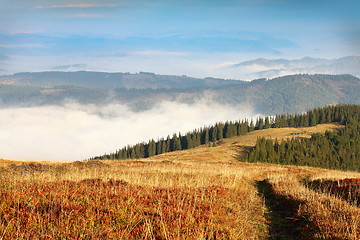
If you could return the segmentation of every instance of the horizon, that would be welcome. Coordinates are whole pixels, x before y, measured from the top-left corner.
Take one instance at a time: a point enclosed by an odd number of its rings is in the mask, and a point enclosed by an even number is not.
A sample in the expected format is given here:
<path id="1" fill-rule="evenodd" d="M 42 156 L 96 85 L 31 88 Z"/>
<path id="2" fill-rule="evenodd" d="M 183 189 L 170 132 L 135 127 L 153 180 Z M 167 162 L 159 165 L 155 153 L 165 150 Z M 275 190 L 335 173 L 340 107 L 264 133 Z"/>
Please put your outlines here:
<path id="1" fill-rule="evenodd" d="M 18 72 L 31 72 L 60 70 L 69 71 L 83 70 L 109 72 L 152 72 L 163 75 L 186 75 L 200 78 L 211 77 L 230 79 L 245 79 L 248 73 L 230 67 L 235 64 L 260 58 L 273 59 L 301 59 L 305 57 L 330 59 L 356 55 L 360 55 L 358 43 L 360 38 L 360 18 L 357 13 L 360 8 L 360 3 L 354 0 L 338 1 L 318 1 L 314 2 L 297 0 L 284 2 L 279 0 L 263 1 L 233 0 L 219 1 L 177 1 L 157 0 L 150 3 L 144 0 L 128 1 L 107 0 L 103 1 L 92 0 L 80 1 L 49 1 L 40 0 L 19 3 L 15 1 L 4 0 L 0 8 L 1 15 L 0 20 L 0 75 L 6 75 Z"/>
<path id="2" fill-rule="evenodd" d="M 53 72 L 64 73 L 87 72 L 99 73 L 122 74 L 128 74 L 132 75 L 141 74 L 150 74 L 167 76 L 183 76 L 193 78 L 204 79 L 211 78 L 225 80 L 251 81 L 256 80 L 260 78 L 264 78 L 270 80 L 275 78 L 293 75 L 300 75 L 304 74 L 313 75 L 321 74 L 328 75 L 346 75 L 348 74 L 356 77 L 360 77 L 360 75 L 352 73 L 332 73 L 312 72 L 308 71 L 298 72 L 292 72 L 291 69 L 281 69 L 288 72 L 272 76 L 256 77 L 257 72 L 252 72 L 253 76 L 252 78 L 246 77 L 242 79 L 240 78 L 224 78 L 211 76 L 199 77 L 183 74 L 162 74 L 155 72 L 146 72 L 142 71 L 134 72 L 126 72 L 108 71 L 104 71 L 98 70 L 100 71 L 81 69 L 77 69 L 75 70 L 53 70 L 37 71 L 17 72 L 10 74 L 0 75 L 2 77 L 8 76 L 12 76 L 17 74 L 36 73 L 40 73 Z M 275 61 L 285 61 L 292 62 L 290 61 L 311 60 L 325 60 L 330 61 L 342 59 L 353 58 L 360 58 L 360 56 L 351 55 L 353 56 L 346 56 L 339 58 L 313 58 L 308 56 L 298 59 L 294 59 L 276 58 L 272 59 L 262 58 L 258 58 L 238 63 L 235 65 L 251 62 L 255 62 L 260 60 Z"/>

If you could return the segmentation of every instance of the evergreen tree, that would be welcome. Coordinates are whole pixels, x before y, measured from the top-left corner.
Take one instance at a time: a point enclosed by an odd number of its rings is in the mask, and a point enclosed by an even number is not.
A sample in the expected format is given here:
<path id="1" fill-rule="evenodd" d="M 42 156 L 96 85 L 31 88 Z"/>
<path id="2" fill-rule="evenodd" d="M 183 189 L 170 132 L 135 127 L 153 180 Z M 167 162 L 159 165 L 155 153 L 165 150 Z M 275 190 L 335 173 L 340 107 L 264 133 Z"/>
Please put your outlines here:
<path id="1" fill-rule="evenodd" d="M 315 126 L 317 123 L 317 121 L 315 113 L 312 111 L 310 112 L 309 113 L 309 126 Z"/>
<path id="2" fill-rule="evenodd" d="M 193 148 L 193 141 L 190 133 L 188 132 L 183 139 L 183 149 L 189 149 Z"/>
<path id="3" fill-rule="evenodd" d="M 181 143 L 180 139 L 182 138 L 177 138 L 179 137 L 175 134 L 173 134 L 173 136 L 171 140 L 170 141 L 170 151 L 174 151 L 181 150 Z"/>
<path id="4" fill-rule="evenodd" d="M 217 140 L 218 130 L 217 126 L 216 125 L 210 128 L 210 139 L 213 143 L 214 142 Z"/>
<path id="5" fill-rule="evenodd" d="M 224 125 L 223 123 L 219 123 L 214 126 L 217 127 L 217 134 L 216 139 L 219 140 L 223 139 L 224 133 L 223 128 L 224 130 Z"/>
<path id="6" fill-rule="evenodd" d="M 253 120 L 251 119 L 249 127 L 249 130 L 248 131 L 250 132 L 255 130 L 255 128 Z"/>
<path id="7" fill-rule="evenodd" d="M 156 144 L 154 140 L 153 139 L 149 141 L 148 146 L 147 153 L 147 157 L 150 157 L 156 155 Z"/>
<path id="8" fill-rule="evenodd" d="M 264 127 L 264 121 L 262 117 L 259 117 L 256 122 L 255 127 L 256 130 L 262 130 Z"/>
<path id="9" fill-rule="evenodd" d="M 268 117 L 265 117 L 264 129 L 267 129 L 271 127 L 270 120 L 271 119 L 267 116 Z"/>
<path id="10" fill-rule="evenodd" d="M 207 144 L 209 141 L 209 128 L 204 128 L 203 130 L 202 128 L 200 132 L 201 136 L 201 144 Z"/>
<path id="11" fill-rule="evenodd" d="M 170 152 L 171 151 L 170 148 L 170 144 L 171 140 L 169 135 L 168 134 L 166 141 L 164 142 L 163 151 L 164 152 Z"/>
<path id="12" fill-rule="evenodd" d="M 127 146 L 115 151 L 115 153 L 106 154 L 90 159 L 112 159 L 110 160 L 148 157 L 166 152 L 192 148 L 210 141 L 214 142 L 224 137 L 228 138 L 236 135 L 240 135 L 253 130 L 271 127 L 285 127 L 289 126 L 302 127 L 313 126 L 319 123 L 334 122 L 339 122 L 346 125 L 345 131 L 340 131 L 337 136 L 330 132 L 321 137 L 315 134 L 310 140 L 293 140 L 282 143 L 274 142 L 274 152 L 270 149 L 267 141 L 260 142 L 262 147 L 258 147 L 262 151 L 254 151 L 246 158 L 255 162 L 253 156 L 257 156 L 266 161 L 270 161 L 288 164 L 296 164 L 314 166 L 323 166 L 331 168 L 352 169 L 357 169 L 359 161 L 359 140 L 359 130 L 360 106 L 356 105 L 338 105 L 314 109 L 306 113 L 293 115 L 289 114 L 276 115 L 275 119 L 272 117 L 258 118 L 255 126 L 253 121 L 249 122 L 245 120 L 235 122 L 229 121 L 225 123 L 217 123 L 212 126 L 190 132 L 183 136 L 174 134 L 172 138 L 169 135 L 165 141 L 163 138 L 156 142 L 151 139 L 147 144 L 139 143 L 132 146 Z M 315 156 L 313 152 L 322 153 L 321 156 Z"/>

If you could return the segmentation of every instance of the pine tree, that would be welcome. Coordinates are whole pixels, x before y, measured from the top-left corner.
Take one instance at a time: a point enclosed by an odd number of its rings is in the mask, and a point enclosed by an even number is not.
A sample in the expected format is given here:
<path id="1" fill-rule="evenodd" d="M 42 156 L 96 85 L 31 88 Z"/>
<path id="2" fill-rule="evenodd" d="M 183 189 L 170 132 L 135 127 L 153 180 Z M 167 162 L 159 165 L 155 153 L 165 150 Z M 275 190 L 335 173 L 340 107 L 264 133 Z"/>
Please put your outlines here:
<path id="1" fill-rule="evenodd" d="M 162 150 L 164 140 L 163 138 L 159 140 L 156 142 L 156 155 L 162 154 L 163 152 L 163 148 Z"/>
<path id="2" fill-rule="evenodd" d="M 310 113 L 309 111 L 309 126 L 315 126 L 317 123 L 317 121 L 315 113 L 311 111 Z"/>
<path id="3" fill-rule="evenodd" d="M 219 123 L 214 126 L 217 127 L 217 134 L 216 139 L 219 140 L 223 139 L 224 133 L 223 128 L 224 130 L 224 125 L 223 123 Z"/>
<path id="4" fill-rule="evenodd" d="M 201 144 L 207 144 L 209 141 L 209 128 L 205 127 L 205 128 L 201 130 Z"/>
<path id="5" fill-rule="evenodd" d="M 183 149 L 189 149 L 193 148 L 194 145 L 193 144 L 192 138 L 190 133 L 189 132 L 185 135 L 184 140 L 184 144 Z"/>
<path id="6" fill-rule="evenodd" d="M 255 130 L 255 128 L 253 120 L 251 119 L 249 127 L 249 130 L 248 131 L 250 132 Z"/>
<path id="7" fill-rule="evenodd" d="M 259 117 L 256 122 L 255 127 L 256 130 L 262 130 L 264 127 L 264 121 L 262 117 Z"/>
<path id="8" fill-rule="evenodd" d="M 148 144 L 147 155 L 147 157 L 150 157 L 156 155 L 156 144 L 154 140 L 152 139 L 151 139 Z"/>
<path id="9" fill-rule="evenodd" d="M 164 152 L 170 152 L 171 151 L 170 148 L 170 144 L 171 140 L 169 135 L 168 134 L 166 141 L 164 142 L 163 151 Z"/>
<path id="10" fill-rule="evenodd" d="M 210 133 L 210 139 L 213 143 L 214 142 L 217 140 L 218 131 L 218 127 L 217 129 L 216 125 L 212 127 L 211 126 Z"/>
<path id="11" fill-rule="evenodd" d="M 267 116 L 266 118 L 265 116 L 265 120 L 264 129 L 267 129 L 271 127 L 270 120 L 271 119 Z"/>

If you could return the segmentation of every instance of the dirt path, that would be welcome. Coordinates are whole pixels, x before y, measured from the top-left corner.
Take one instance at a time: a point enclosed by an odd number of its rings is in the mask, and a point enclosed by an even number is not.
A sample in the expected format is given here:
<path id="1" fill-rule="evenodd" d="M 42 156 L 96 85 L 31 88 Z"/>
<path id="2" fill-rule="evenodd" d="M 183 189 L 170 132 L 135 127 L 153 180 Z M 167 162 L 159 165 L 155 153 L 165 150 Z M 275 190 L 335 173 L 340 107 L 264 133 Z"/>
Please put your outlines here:
<path id="1" fill-rule="evenodd" d="M 281 196 L 277 195 L 273 192 L 271 184 L 266 180 L 256 182 L 258 190 L 260 196 L 264 198 L 266 206 L 268 210 L 266 217 L 269 223 L 269 239 L 283 240 L 298 239 L 304 239 L 299 229 L 299 221 L 296 217 L 296 212 L 298 208 L 299 204 L 290 201 L 286 199 Z"/>

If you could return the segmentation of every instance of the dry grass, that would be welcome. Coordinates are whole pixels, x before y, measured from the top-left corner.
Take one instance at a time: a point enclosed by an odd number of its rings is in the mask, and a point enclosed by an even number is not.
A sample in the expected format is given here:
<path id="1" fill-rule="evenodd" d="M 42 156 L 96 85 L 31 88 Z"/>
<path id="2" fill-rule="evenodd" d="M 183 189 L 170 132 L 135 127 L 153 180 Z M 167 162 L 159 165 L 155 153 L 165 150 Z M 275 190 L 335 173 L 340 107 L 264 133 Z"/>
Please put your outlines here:
<path id="1" fill-rule="evenodd" d="M 281 175 L 270 178 L 270 182 L 273 187 L 273 191 L 278 195 L 285 198 L 289 201 L 299 205 L 298 208 L 296 217 L 300 219 L 305 219 L 306 221 L 301 232 L 308 232 L 312 239 L 351 239 L 355 240 L 360 238 L 360 209 L 338 198 L 315 192 L 306 188 L 299 183 L 299 179 L 295 178 L 291 178 L 287 175 Z"/>
<path id="2" fill-rule="evenodd" d="M 316 237 L 320 239 L 334 236 L 338 239 L 354 239 L 358 236 L 359 210 L 338 199 L 309 190 L 299 184 L 300 179 L 335 178 L 339 179 L 360 174 L 305 167 L 242 163 L 238 161 L 243 150 L 255 143 L 257 137 L 262 136 L 281 139 L 291 137 L 292 132 L 302 132 L 297 137 L 308 137 L 310 133 L 341 128 L 335 124 L 327 124 L 309 128 L 269 129 L 250 133 L 244 136 L 221 140 L 217 147 L 208 148 L 204 147 L 165 154 L 146 159 L 123 161 L 104 161 L 61 163 L 42 163 L 43 167 L 28 162 L 0 161 L 0 239 L 43 239 L 47 238 L 82 239 L 252 239 L 268 239 L 270 222 L 266 217 L 267 207 L 263 198 L 259 193 L 256 182 L 269 178 L 276 194 L 302 203 L 298 209 L 298 215 L 305 218 L 317 227 Z M 331 228 L 336 229 L 337 235 L 331 232 Z"/>
<path id="3" fill-rule="evenodd" d="M 296 128 L 292 127 L 282 128 L 275 128 L 265 129 L 248 133 L 242 136 L 222 140 L 223 144 L 228 144 L 244 146 L 255 146 L 256 140 L 262 137 L 281 140 L 295 138 L 310 138 L 312 134 L 317 133 L 324 133 L 327 131 L 332 131 L 344 128 L 344 126 L 339 124 L 333 123 L 327 124 L 320 124 L 316 126 L 310 127 L 302 127 Z M 290 135 L 293 133 L 298 133 L 301 135 Z"/>

